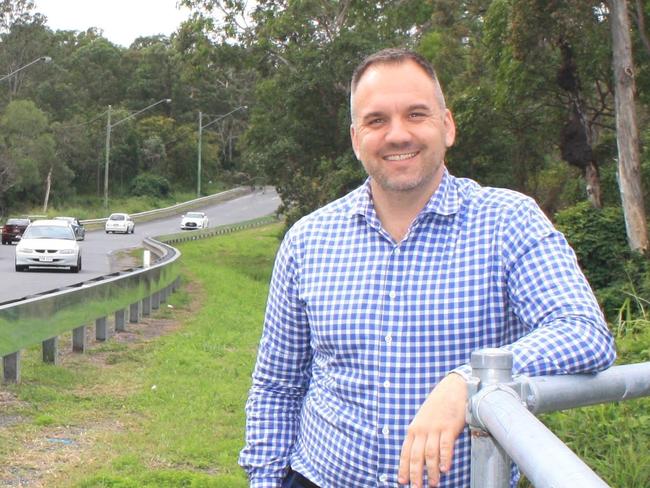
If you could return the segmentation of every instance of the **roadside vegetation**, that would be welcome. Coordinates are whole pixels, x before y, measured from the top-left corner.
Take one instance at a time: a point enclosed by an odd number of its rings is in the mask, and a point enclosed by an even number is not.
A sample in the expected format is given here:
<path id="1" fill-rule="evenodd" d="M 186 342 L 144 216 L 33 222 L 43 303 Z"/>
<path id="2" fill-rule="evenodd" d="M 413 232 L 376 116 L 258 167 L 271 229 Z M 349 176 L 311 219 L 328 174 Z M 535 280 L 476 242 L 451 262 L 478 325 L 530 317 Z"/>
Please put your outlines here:
<path id="1" fill-rule="evenodd" d="M 180 245 L 183 254 L 184 284 L 154 315 L 104 343 L 93 343 L 86 355 L 63 354 L 60 366 L 42 364 L 39 347 L 25 352 L 21 385 L 0 387 L 0 485 L 94 488 L 189 487 L 244 488 L 248 484 L 236 461 L 244 436 L 244 405 L 261 329 L 268 284 L 282 223 Z M 650 398 L 544 415 L 544 422 L 612 486 L 633 488 L 650 485 Z M 611 326 L 618 339 L 619 363 L 650 361 L 650 322 L 644 315 L 624 315 Z M 64 335 L 62 350 L 69 351 Z"/>

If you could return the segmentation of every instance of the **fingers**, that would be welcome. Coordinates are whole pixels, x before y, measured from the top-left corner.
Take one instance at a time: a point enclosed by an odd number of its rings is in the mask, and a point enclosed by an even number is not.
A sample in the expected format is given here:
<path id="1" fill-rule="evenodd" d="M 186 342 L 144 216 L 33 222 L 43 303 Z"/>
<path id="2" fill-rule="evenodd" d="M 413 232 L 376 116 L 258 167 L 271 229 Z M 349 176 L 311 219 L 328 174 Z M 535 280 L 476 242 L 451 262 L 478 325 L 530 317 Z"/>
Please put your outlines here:
<path id="1" fill-rule="evenodd" d="M 434 437 L 428 437 L 424 452 L 428 478 L 429 486 L 437 486 L 440 479 L 440 473 L 439 469 L 441 452 L 439 448 L 439 444 Z"/>
<path id="2" fill-rule="evenodd" d="M 453 449 L 455 440 L 447 431 L 443 431 L 441 434 L 439 446 L 440 450 L 439 469 L 441 473 L 447 473 L 451 468 L 453 457 Z"/>
<path id="3" fill-rule="evenodd" d="M 419 488 L 422 484 L 425 465 L 430 487 L 438 485 L 440 478 L 440 460 L 439 456 L 440 450 L 440 440 L 438 435 L 428 435 L 422 433 L 418 435 L 408 435 L 402 447 L 398 477 L 398 482 L 405 485 L 409 483 L 412 488 Z"/>

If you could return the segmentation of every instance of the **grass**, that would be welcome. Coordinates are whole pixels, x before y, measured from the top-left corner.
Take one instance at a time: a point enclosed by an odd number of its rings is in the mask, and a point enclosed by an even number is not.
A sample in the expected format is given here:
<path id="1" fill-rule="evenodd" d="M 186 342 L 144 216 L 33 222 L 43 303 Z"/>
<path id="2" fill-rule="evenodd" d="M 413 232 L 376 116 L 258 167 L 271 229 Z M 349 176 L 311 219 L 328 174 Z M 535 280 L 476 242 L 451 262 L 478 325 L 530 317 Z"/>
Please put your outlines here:
<path id="1" fill-rule="evenodd" d="M 44 215 L 41 206 L 27 207 L 20 209 L 14 209 L 6 217 L 28 215 L 34 215 L 52 217 L 60 215 L 77 217 L 81 220 L 106 217 L 110 212 L 117 212 L 136 213 L 169 206 L 179 203 L 195 199 L 196 191 L 178 190 L 167 197 L 133 196 L 129 197 L 119 196 L 109 196 L 109 209 L 105 210 L 103 204 L 103 197 L 94 195 L 78 196 L 67 198 L 65 204 L 50 203 L 48 210 Z M 208 195 L 227 190 L 222 183 L 217 183 L 202 186 L 202 194 Z"/>
<path id="2" fill-rule="evenodd" d="M 85 355 L 67 355 L 61 366 L 43 365 L 38 347 L 25 352 L 21 385 L 0 388 L 0 485 L 5 481 L 48 479 L 43 486 L 88 488 L 107 487 L 169 487 L 244 488 L 248 484 L 236 461 L 244 436 L 244 405 L 259 338 L 269 280 L 281 225 L 277 224 L 181 245 L 186 285 L 168 299 L 171 307 L 162 306 L 153 325 L 166 331 L 148 338 L 152 331 L 129 323 L 130 342 L 114 340 L 92 346 Z M 544 422 L 611 485 L 619 488 L 650 487 L 650 398 L 543 415 Z M 634 325 L 617 327 L 620 363 L 650 361 L 650 324 L 635 321 Z M 70 339 L 62 337 L 62 349 Z"/>
<path id="3" fill-rule="evenodd" d="M 60 366 L 45 365 L 40 360 L 38 347 L 26 352 L 23 361 L 22 384 L 6 388 L 17 397 L 4 415 L 20 418 L 20 422 L 0 429 L 0 485 L 13 465 L 16 472 L 34 472 L 34 464 L 24 463 L 26 446 L 34 445 L 35 439 L 58 437 L 74 439 L 80 461 L 61 463 L 46 486 L 109 487 L 246 487 L 247 482 L 236 461 L 243 442 L 244 405 L 262 323 L 266 295 L 280 224 L 181 246 L 187 273 L 198 286 L 193 286 L 191 294 L 183 291 L 170 296 L 169 303 L 174 308 L 160 307 L 159 320 L 183 322 L 174 332 L 137 345 L 110 341 L 94 347 L 84 356 L 71 356 Z M 69 445 L 55 444 L 61 450 L 72 449 Z"/>

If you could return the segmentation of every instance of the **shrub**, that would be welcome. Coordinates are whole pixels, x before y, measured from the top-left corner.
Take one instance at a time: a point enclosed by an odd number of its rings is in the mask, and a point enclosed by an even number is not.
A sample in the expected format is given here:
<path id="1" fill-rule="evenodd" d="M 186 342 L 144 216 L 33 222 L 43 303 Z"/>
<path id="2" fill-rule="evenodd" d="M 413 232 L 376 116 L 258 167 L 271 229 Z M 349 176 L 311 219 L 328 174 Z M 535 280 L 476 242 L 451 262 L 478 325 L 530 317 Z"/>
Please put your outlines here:
<path id="1" fill-rule="evenodd" d="M 137 176 L 133 181 L 131 187 L 131 193 L 136 196 L 167 197 L 171 191 L 171 186 L 168 180 L 161 176 L 144 173 Z"/>
<path id="2" fill-rule="evenodd" d="M 642 312 L 643 301 L 634 297 L 648 297 L 650 292 L 650 267 L 647 258 L 631 251 L 628 246 L 623 213 L 621 207 L 609 207 L 602 209 L 596 209 L 587 202 L 582 202 L 557 213 L 555 222 L 558 229 L 562 231 L 575 251 L 581 268 L 592 286 L 608 320 L 616 322 L 621 310 L 631 297 L 632 311 L 636 313 Z"/>

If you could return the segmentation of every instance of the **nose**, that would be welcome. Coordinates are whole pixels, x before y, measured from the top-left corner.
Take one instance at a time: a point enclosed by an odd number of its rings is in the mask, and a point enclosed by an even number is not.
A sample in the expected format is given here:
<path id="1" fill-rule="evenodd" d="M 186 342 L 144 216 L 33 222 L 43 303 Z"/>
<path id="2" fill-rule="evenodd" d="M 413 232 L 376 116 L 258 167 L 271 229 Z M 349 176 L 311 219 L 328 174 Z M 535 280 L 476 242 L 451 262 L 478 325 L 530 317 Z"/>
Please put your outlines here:
<path id="1" fill-rule="evenodd" d="M 390 121 L 386 135 L 386 142 L 396 145 L 401 145 L 410 142 L 412 138 L 412 136 L 408 126 L 406 122 L 400 118 L 395 118 Z"/>

